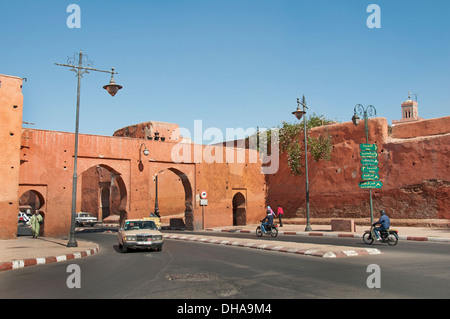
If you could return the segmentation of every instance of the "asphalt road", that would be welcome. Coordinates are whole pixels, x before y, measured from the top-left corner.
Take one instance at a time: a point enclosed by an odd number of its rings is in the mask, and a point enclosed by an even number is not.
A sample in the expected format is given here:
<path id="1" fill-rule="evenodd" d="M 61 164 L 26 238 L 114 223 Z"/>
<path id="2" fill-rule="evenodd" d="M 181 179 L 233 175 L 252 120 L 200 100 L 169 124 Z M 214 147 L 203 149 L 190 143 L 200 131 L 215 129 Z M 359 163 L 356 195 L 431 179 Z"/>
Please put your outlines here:
<path id="1" fill-rule="evenodd" d="M 31 267 L 0 273 L 0 298 L 64 298 L 94 298 L 199 299 L 224 299 L 233 298 L 254 300 L 320 298 L 387 298 L 450 298 L 450 245 L 445 243 L 401 242 L 395 247 L 380 244 L 375 246 L 384 252 L 380 255 L 360 256 L 331 259 L 218 245 L 171 240 L 166 240 L 162 252 L 137 251 L 124 254 L 118 249 L 116 235 L 103 233 L 79 233 L 76 237 L 100 243 L 100 252 L 96 255 L 72 261 Z M 361 240 L 345 238 L 316 238 L 280 235 L 277 240 L 296 240 L 345 245 L 363 245 Z M 74 264 L 79 266 L 80 288 L 69 288 L 67 284 L 73 273 L 68 266 Z M 368 288 L 367 281 L 377 282 L 381 288 Z M 379 266 L 378 274 L 368 268 L 372 263 Z M 233 234 L 233 236 L 253 236 L 253 234 Z M 373 276 L 380 274 L 374 281 Z"/>

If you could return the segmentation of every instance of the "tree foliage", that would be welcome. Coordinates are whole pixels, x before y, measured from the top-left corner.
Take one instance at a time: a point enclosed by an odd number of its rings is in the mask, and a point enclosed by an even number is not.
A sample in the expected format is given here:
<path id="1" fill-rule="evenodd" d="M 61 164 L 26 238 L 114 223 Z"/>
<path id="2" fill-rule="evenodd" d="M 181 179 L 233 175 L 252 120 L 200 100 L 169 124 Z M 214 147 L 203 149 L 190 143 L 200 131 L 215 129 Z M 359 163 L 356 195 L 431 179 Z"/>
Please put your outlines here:
<path id="1" fill-rule="evenodd" d="M 304 142 L 303 121 L 292 124 L 284 121 L 279 132 L 279 139 L 280 151 L 287 154 L 287 163 L 290 168 L 293 175 L 301 175 L 304 164 Z M 331 159 L 332 147 L 332 138 L 329 133 L 316 137 L 312 137 L 307 134 L 308 150 L 315 162 L 322 160 L 328 161 Z M 314 113 L 307 118 L 306 125 L 308 132 L 311 128 L 336 123 L 333 121 L 325 118 L 323 115 L 319 116 Z"/>

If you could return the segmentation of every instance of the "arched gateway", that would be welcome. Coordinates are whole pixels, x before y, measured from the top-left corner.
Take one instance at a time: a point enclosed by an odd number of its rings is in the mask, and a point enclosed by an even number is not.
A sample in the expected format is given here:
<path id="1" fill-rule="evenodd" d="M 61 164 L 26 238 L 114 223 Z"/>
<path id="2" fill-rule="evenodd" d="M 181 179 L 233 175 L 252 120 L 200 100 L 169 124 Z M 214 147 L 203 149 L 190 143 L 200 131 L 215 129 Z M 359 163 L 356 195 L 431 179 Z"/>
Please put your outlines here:
<path id="1" fill-rule="evenodd" d="M 193 193 L 191 184 L 187 175 L 181 171 L 175 168 L 172 167 L 167 169 L 174 173 L 180 178 L 180 179 L 184 189 L 185 195 L 185 226 L 186 230 L 194 230 L 194 214 L 193 197 Z"/>

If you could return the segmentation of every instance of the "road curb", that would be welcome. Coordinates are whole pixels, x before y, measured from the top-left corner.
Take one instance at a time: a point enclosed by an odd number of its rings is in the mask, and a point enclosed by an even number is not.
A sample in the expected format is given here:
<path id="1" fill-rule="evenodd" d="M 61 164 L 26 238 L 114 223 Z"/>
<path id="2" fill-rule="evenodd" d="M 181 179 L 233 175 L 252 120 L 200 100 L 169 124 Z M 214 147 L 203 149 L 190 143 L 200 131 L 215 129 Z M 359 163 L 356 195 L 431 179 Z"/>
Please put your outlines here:
<path id="1" fill-rule="evenodd" d="M 100 249 L 98 245 L 97 247 L 79 252 L 75 252 L 73 253 L 56 256 L 52 256 L 39 258 L 32 258 L 20 260 L 16 260 L 5 262 L 0 263 L 0 272 L 38 265 L 60 262 L 87 257 L 93 255 L 99 252 Z"/>
<path id="2" fill-rule="evenodd" d="M 166 234 L 162 236 L 166 239 L 184 240 L 188 241 L 233 246 L 246 248 L 261 249 L 265 250 L 304 255 L 317 257 L 330 258 L 335 258 L 356 256 L 365 255 L 376 255 L 381 254 L 380 250 L 372 248 L 348 249 L 340 250 L 306 249 L 301 249 L 293 247 L 283 247 L 279 241 L 277 245 L 271 244 L 260 244 L 232 239 L 229 240 L 219 239 L 213 237 L 209 238 L 200 236 L 180 235 L 172 235 Z"/>
<path id="3" fill-rule="evenodd" d="M 316 232 L 288 231 L 279 231 L 279 234 L 290 235 L 308 236 L 312 236 L 321 237 L 319 236 L 328 237 L 333 237 L 356 238 L 362 238 L 363 234 L 339 233 Z M 450 242 L 450 238 L 436 237 L 427 237 L 405 236 L 399 236 L 399 240 L 422 241 L 447 242 Z M 245 230 L 223 229 L 215 229 L 209 228 L 205 231 L 219 232 L 240 233 L 250 233 L 250 230 Z"/>

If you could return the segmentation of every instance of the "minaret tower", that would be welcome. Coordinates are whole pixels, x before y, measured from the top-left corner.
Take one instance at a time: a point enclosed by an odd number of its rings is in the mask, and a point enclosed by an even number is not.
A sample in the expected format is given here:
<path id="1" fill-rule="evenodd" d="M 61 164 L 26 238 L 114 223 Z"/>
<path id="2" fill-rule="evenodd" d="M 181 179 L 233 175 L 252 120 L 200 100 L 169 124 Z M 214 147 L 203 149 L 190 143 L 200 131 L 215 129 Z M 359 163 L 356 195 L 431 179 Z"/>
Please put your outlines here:
<path id="1" fill-rule="evenodd" d="M 411 98 L 411 92 L 409 92 L 408 96 L 408 100 L 404 101 L 401 105 L 401 110 L 402 118 L 399 120 L 393 120 L 392 123 L 393 125 L 398 124 L 409 122 L 419 121 L 423 119 L 418 115 L 418 109 L 417 94 L 415 94 L 417 99 L 413 100 Z"/>
<path id="2" fill-rule="evenodd" d="M 402 121 L 411 121 L 418 120 L 420 119 L 418 115 L 418 102 L 411 99 L 411 92 L 409 92 L 408 99 L 409 100 L 407 100 L 401 104 L 402 116 L 401 122 Z"/>

